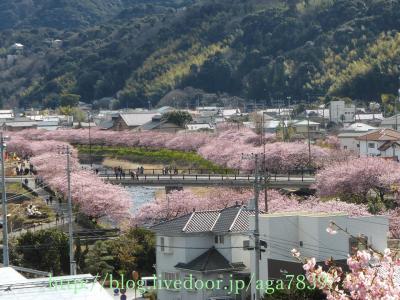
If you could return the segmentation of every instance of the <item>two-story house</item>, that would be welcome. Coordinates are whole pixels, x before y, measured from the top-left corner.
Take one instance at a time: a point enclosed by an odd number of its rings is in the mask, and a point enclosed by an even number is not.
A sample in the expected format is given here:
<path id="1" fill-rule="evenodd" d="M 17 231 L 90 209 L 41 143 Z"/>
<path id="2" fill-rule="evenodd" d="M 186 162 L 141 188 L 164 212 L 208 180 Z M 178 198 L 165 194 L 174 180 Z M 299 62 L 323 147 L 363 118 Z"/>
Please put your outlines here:
<path id="1" fill-rule="evenodd" d="M 375 130 L 357 137 L 360 147 L 360 156 L 377 156 L 385 158 L 392 158 L 397 161 L 399 160 L 400 152 L 400 132 L 388 128 Z"/>
<path id="2" fill-rule="evenodd" d="M 362 123 L 354 123 L 342 129 L 338 135 L 338 136 L 340 143 L 340 148 L 344 150 L 351 151 L 355 153 L 359 154 L 360 150 L 360 142 L 356 139 L 360 136 L 377 129 L 378 128 Z"/>
<path id="3" fill-rule="evenodd" d="M 156 270 L 158 279 L 177 280 L 193 279 L 193 286 L 189 288 L 172 289 L 168 288 L 158 289 L 157 293 L 158 299 L 167 300 L 204 300 L 209 297 L 228 295 L 229 280 L 239 279 L 248 282 L 250 277 L 250 251 L 243 249 L 243 242 L 249 240 L 249 217 L 254 212 L 242 205 L 236 205 L 221 210 L 203 211 L 195 211 L 191 213 L 156 225 L 151 228 L 156 234 Z M 242 291 L 242 294 L 233 296 L 238 300 L 245 299 L 249 296 L 250 291 Z M 206 285 L 207 281 L 214 283 L 218 282 L 219 286 Z"/>

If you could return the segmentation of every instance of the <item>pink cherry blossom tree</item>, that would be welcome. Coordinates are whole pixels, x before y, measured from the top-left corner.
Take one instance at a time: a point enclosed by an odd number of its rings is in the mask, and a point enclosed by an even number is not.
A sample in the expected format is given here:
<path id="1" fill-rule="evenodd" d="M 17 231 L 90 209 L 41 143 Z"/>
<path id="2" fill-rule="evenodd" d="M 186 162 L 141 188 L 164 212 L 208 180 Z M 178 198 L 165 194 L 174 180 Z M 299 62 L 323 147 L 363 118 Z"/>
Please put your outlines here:
<path id="1" fill-rule="evenodd" d="M 70 162 L 71 171 L 71 192 L 73 202 L 79 207 L 80 211 L 91 217 L 97 218 L 106 217 L 113 219 L 115 221 L 122 222 L 131 217 L 131 197 L 122 187 L 106 183 L 100 178 L 93 173 L 83 170 L 77 159 L 77 152 L 69 145 L 72 151 Z M 67 197 L 66 155 L 59 153 L 62 147 L 68 145 L 64 142 L 49 140 L 45 141 L 35 135 L 31 135 L 32 140 L 25 139 L 20 136 L 13 136 L 8 145 L 8 151 L 17 153 L 20 155 L 27 155 L 31 156 L 31 161 L 40 176 L 49 187 Z"/>
<path id="2" fill-rule="evenodd" d="M 343 199 L 353 198 L 363 202 L 367 201 L 368 191 L 373 190 L 383 202 L 385 194 L 392 192 L 396 192 L 395 187 L 400 181 L 400 173 L 399 164 L 395 162 L 379 158 L 367 157 L 361 158 L 356 158 L 342 162 L 338 162 L 326 167 L 318 172 L 316 179 L 316 186 L 318 195 L 326 197 L 340 197 Z"/>
<path id="3" fill-rule="evenodd" d="M 135 216 L 135 222 L 140 224 L 145 223 L 153 223 L 158 221 L 177 217 L 189 213 L 194 210 L 210 210 L 221 209 L 239 203 L 248 205 L 253 196 L 253 189 L 238 189 L 220 188 L 208 190 L 209 192 L 199 196 L 190 191 L 173 191 L 167 195 L 167 200 L 163 197 L 158 197 L 152 202 L 145 205 L 140 208 Z M 369 215 L 367 206 L 347 203 L 338 201 L 328 201 L 324 202 L 314 197 L 308 199 L 303 201 L 295 197 L 286 196 L 275 190 L 268 190 L 268 209 L 270 213 L 279 212 L 307 211 L 314 212 L 345 212 L 352 216 L 356 216 Z M 265 210 L 264 202 L 260 200 L 260 209 Z M 264 199 L 264 193 L 261 191 L 260 199 Z M 152 214 L 147 213 L 151 210 Z"/>
<path id="4" fill-rule="evenodd" d="M 92 129 L 91 134 L 91 140 L 92 144 L 115 146 L 135 146 L 159 148 L 187 151 L 195 151 L 200 155 L 209 160 L 222 166 L 246 170 L 255 169 L 248 162 L 244 162 L 241 158 L 242 153 L 262 153 L 261 137 L 248 128 L 242 127 L 220 126 L 216 133 L 179 133 L 175 134 L 150 131 L 135 132 L 131 131 L 121 131 L 116 134 L 115 132 Z M 286 172 L 290 170 L 310 167 L 308 147 L 305 143 L 276 143 L 275 135 L 266 134 L 266 154 L 267 168 L 276 172 Z M 33 130 L 24 131 L 14 134 L 18 137 L 30 140 L 49 140 L 60 141 L 75 144 L 89 144 L 89 138 L 88 129 L 62 129 L 55 131 Z M 311 150 L 311 167 L 320 167 L 330 158 L 331 150 L 312 145 Z"/>
<path id="5" fill-rule="evenodd" d="M 347 259 L 347 264 L 350 271 L 346 272 L 331 260 L 327 260 L 325 271 L 321 266 L 317 266 L 315 258 L 308 258 L 302 259 L 299 251 L 295 249 L 291 251 L 293 256 L 304 262 L 303 268 L 306 273 L 306 277 L 312 286 L 322 290 L 330 300 L 342 300 L 351 299 L 362 300 L 385 299 L 391 299 L 396 300 L 400 299 L 400 258 L 393 253 L 388 248 L 382 253 L 374 249 L 369 245 L 365 245 L 368 250 L 359 251 Z M 335 224 L 331 224 L 327 229 L 327 233 L 336 234 L 339 232 L 349 233 L 345 230 Z"/>

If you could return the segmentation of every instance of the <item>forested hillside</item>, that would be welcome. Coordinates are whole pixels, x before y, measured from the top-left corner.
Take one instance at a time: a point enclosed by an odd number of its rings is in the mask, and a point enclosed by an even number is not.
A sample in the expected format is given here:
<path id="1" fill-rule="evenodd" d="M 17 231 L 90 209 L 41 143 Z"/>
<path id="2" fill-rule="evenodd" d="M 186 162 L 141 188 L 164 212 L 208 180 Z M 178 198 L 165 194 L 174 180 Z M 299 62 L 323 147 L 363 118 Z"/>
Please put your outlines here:
<path id="1" fill-rule="evenodd" d="M 167 8 L 179 7 L 184 3 L 190 1 L 180 0 L 0 0 L 0 29 L 49 27 L 64 30 L 74 28 L 79 28 L 101 23 L 119 14 L 142 15 L 148 13 L 148 10 L 155 9 L 162 11 Z"/>
<path id="2" fill-rule="evenodd" d="M 83 28 L 65 30 L 62 26 L 51 29 L 19 30 L 11 34 L 0 33 L 0 56 L 7 56 L 11 43 L 20 42 L 25 45 L 24 53 L 11 65 L 0 65 L 0 97 L 25 106 L 40 104 L 53 107 L 77 99 L 90 102 L 106 97 L 118 98 L 116 105 L 122 107 L 147 106 L 148 100 L 155 104 L 167 93 L 176 88 L 192 87 L 210 93 L 225 93 L 252 100 L 278 98 L 290 96 L 295 99 L 314 99 L 318 96 L 334 96 L 365 100 L 379 100 L 382 94 L 396 93 L 398 85 L 400 36 L 397 32 L 400 27 L 400 0 L 315 0 L 301 1 L 255 0 L 153 1 L 151 5 L 126 0 L 123 8 L 106 22 Z M 50 38 L 61 38 L 64 42 L 60 48 L 47 47 L 42 41 Z M 114 1 L 107 1 L 109 6 Z"/>

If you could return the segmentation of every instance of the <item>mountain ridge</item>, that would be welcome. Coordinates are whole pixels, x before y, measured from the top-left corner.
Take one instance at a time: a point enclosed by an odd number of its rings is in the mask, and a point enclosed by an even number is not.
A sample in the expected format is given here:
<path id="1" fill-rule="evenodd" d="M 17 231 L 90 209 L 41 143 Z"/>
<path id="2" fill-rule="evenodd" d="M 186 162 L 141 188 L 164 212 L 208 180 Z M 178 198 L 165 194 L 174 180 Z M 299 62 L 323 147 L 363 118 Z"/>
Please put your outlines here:
<path id="1" fill-rule="evenodd" d="M 168 2 L 167 8 L 158 6 L 144 6 L 145 10 L 137 17 L 134 8 L 122 10 L 110 21 L 71 32 L 61 31 L 64 36 L 63 49 L 40 49 L 30 57 L 36 57 L 37 64 L 43 63 L 43 69 L 29 78 L 20 79 L 15 92 L 6 92 L 0 81 L 0 98 L 10 96 L 15 102 L 26 106 L 34 104 L 53 107 L 59 105 L 60 94 L 76 94 L 84 101 L 91 102 L 107 97 L 118 98 L 117 107 L 147 107 L 149 101 L 155 105 L 165 94 L 177 88 L 193 87 L 206 93 L 226 94 L 253 100 L 266 100 L 287 98 L 317 100 L 320 95 L 327 101 L 333 97 L 350 98 L 366 101 L 379 100 L 381 94 L 392 94 L 397 92 L 397 77 L 400 72 L 396 62 L 400 60 L 398 50 L 399 38 L 396 32 L 400 27 L 400 1 L 378 0 L 347 0 L 271 1 L 210 0 L 197 2 Z M 392 48 L 391 54 L 386 52 L 382 45 Z M 0 79 L 5 74 L 0 70 Z M 40 50 L 44 56 L 38 58 Z"/>

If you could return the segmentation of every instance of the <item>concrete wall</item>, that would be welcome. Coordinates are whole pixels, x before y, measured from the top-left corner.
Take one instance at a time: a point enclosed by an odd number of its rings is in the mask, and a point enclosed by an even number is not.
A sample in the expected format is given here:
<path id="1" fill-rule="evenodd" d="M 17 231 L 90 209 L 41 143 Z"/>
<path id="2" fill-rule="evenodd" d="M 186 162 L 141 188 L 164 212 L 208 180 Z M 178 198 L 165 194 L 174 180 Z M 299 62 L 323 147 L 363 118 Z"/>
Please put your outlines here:
<path id="1" fill-rule="evenodd" d="M 379 151 L 378 149 L 383 143 L 384 142 L 372 141 L 365 141 L 361 140 L 360 143 L 360 151 L 361 155 L 388 157 L 393 157 L 393 148 L 391 147 L 384 151 Z M 394 153 L 396 157 L 400 158 L 400 150 L 398 146 L 396 146 Z M 375 147 L 371 148 L 369 147 L 369 144 L 373 145 Z"/>
<path id="2" fill-rule="evenodd" d="M 167 300 L 204 300 L 212 296 L 227 295 L 227 291 L 222 288 L 228 284 L 228 281 L 232 279 L 228 273 L 215 273 L 205 274 L 198 272 L 192 272 L 183 270 L 179 270 L 174 267 L 178 262 L 186 263 L 199 256 L 213 246 L 231 262 L 242 262 L 250 267 L 250 252 L 242 250 L 243 240 L 248 240 L 248 237 L 240 234 L 224 235 L 224 244 L 215 244 L 214 235 L 210 234 L 198 235 L 190 235 L 174 237 L 170 237 L 171 253 L 165 253 L 161 252 L 160 247 L 157 247 L 156 256 L 156 264 L 157 274 L 161 276 L 164 272 L 177 273 L 178 279 L 183 280 L 191 275 L 196 279 L 200 279 L 204 282 L 211 279 L 215 282 L 218 280 L 223 280 L 220 289 L 209 290 L 205 288 L 196 290 L 197 289 L 189 290 L 184 289 L 176 290 L 158 290 L 158 299 Z M 157 234 L 157 245 L 160 245 L 160 236 Z M 237 299 L 242 299 L 239 295 Z"/>
<path id="3" fill-rule="evenodd" d="M 260 216 L 260 239 L 267 241 L 268 245 L 266 252 L 262 253 L 260 262 L 260 279 L 265 280 L 269 278 L 269 273 L 285 275 L 285 266 L 290 266 L 290 263 L 298 263 L 297 259 L 292 257 L 290 251 L 294 248 L 301 252 L 302 257 L 315 257 L 317 261 L 323 261 L 332 256 L 336 260 L 343 260 L 347 259 L 350 247 L 349 236 L 340 230 L 335 236 L 327 233 L 326 229 L 332 220 L 333 221 L 354 236 L 358 237 L 361 233 L 368 238 L 368 242 L 376 249 L 383 251 L 387 246 L 388 221 L 387 217 L 382 216 L 378 216 L 351 218 L 344 214 L 300 214 L 273 214 Z M 279 266 L 280 270 L 268 270 L 268 260 L 275 260 L 274 266 Z M 254 251 L 251 251 L 251 272 L 254 273 L 255 267 L 255 258 Z M 254 217 L 250 217 L 250 228 L 254 228 Z M 281 264 L 275 262 L 281 260 Z M 253 287 L 252 293 L 256 292 Z"/>
<path id="4" fill-rule="evenodd" d="M 344 150 L 352 151 L 356 153 L 359 153 L 359 148 L 357 145 L 359 144 L 359 140 L 358 142 L 355 137 L 339 137 L 340 145 L 341 149 Z"/>
<path id="5" fill-rule="evenodd" d="M 161 252 L 160 247 L 157 247 L 156 254 L 156 263 L 157 275 L 162 275 L 163 272 L 178 273 L 178 279 L 184 280 L 185 273 L 181 273 L 181 271 L 175 268 L 175 265 L 179 263 L 186 263 L 192 260 L 206 251 L 206 249 L 211 247 L 214 241 L 212 235 L 197 235 L 195 236 L 169 237 L 171 246 L 176 247 L 171 249 L 171 253 L 165 253 Z M 178 291 L 164 290 L 158 290 L 158 295 L 159 299 L 168 300 L 175 300 L 179 299 L 183 300 L 190 299 L 194 299 L 203 300 L 202 295 L 196 292 L 189 292 L 191 297 L 185 298 L 178 298 L 183 295 Z M 157 234 L 157 245 L 160 245 L 160 236 Z M 196 248 L 202 248 L 200 249 L 194 249 Z"/>
<path id="6" fill-rule="evenodd" d="M 344 122 L 347 123 L 352 122 L 354 121 L 355 111 L 355 106 L 353 105 L 349 105 L 347 106 L 344 101 L 331 101 L 330 104 L 330 121 L 337 123 L 342 123 L 342 117 L 340 116 L 344 116 Z"/>

